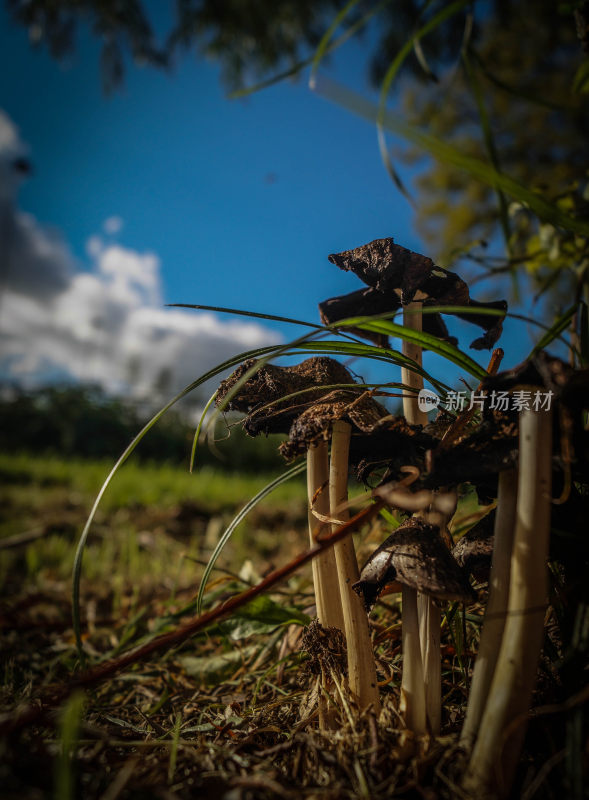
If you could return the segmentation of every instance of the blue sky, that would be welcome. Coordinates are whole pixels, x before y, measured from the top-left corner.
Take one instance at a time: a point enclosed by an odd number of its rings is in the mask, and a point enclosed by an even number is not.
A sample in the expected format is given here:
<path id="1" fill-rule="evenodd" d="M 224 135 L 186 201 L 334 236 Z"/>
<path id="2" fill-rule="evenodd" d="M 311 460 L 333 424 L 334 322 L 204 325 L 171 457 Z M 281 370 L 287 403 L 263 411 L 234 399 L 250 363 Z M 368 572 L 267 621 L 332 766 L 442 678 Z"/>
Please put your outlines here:
<path id="1" fill-rule="evenodd" d="M 422 253 L 424 248 L 411 226 L 412 210 L 391 183 L 381 163 L 373 127 L 309 91 L 306 78 L 280 84 L 241 101 L 227 100 L 217 66 L 187 55 L 170 74 L 129 66 L 123 88 L 108 97 L 101 90 L 98 45 L 84 33 L 67 65 L 56 64 L 44 50 L 31 50 L 25 31 L 12 25 L 3 7 L 0 11 L 0 108 L 17 132 L 10 141 L 27 148 L 35 171 L 13 198 L 13 209 L 41 249 L 51 249 L 51 264 L 66 260 L 67 294 L 54 291 L 39 318 L 22 283 L 16 300 L 4 297 L 2 315 L 11 334 L 4 341 L 4 378 L 28 381 L 70 373 L 75 378 L 101 381 L 108 389 L 146 394 L 163 369 L 168 371 L 166 388 L 174 391 L 216 362 L 250 346 L 292 338 L 292 328 L 204 316 L 198 326 L 190 312 L 162 312 L 165 303 L 181 302 L 228 306 L 317 321 L 317 302 L 360 287 L 357 279 L 328 263 L 327 255 L 385 236 Z M 366 50 L 352 42 L 328 67 L 329 75 L 365 91 Z M 528 346 L 517 338 L 510 363 L 520 360 Z M 463 347 L 479 333 L 467 325 Z M 363 376 L 373 380 L 377 372 L 362 368 Z M 35 295 L 35 270 L 31 268 L 31 295 Z M 489 355 L 470 352 L 485 365 Z M 52 329 L 61 329 L 54 343 Z M 99 321 L 88 328 L 90 317 Z"/>

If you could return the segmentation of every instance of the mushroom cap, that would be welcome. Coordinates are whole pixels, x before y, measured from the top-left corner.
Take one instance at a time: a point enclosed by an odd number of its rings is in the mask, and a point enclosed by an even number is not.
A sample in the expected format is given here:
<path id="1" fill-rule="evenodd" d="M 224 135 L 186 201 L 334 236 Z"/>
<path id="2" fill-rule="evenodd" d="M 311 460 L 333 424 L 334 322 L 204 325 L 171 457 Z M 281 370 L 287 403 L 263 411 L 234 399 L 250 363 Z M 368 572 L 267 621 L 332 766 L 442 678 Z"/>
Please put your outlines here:
<path id="1" fill-rule="evenodd" d="M 412 517 L 397 528 L 369 558 L 361 571 L 360 578 L 352 587 L 362 598 L 366 609 L 370 609 L 385 586 L 395 581 L 410 587 L 439 600 L 471 601 L 475 596 L 462 570 L 442 540 L 438 527 L 427 523 L 420 518 Z"/>
<path id="2" fill-rule="evenodd" d="M 344 390 L 338 390 L 324 397 L 322 401 L 311 406 L 297 417 L 293 422 L 289 432 L 289 439 L 280 446 L 280 452 L 289 461 L 305 451 L 320 439 L 328 436 L 333 422 L 340 420 L 348 422 L 356 432 L 364 434 L 374 431 L 382 419 L 390 416 L 386 408 L 377 402 L 366 392 L 354 395 Z"/>
<path id="3" fill-rule="evenodd" d="M 329 261 L 345 271 L 351 271 L 374 291 L 370 296 L 376 310 L 369 311 L 370 315 L 383 313 L 382 308 L 395 310 L 399 304 L 406 305 L 415 300 L 422 300 L 425 305 L 469 306 L 474 309 L 491 309 L 507 312 L 507 302 L 503 300 L 483 303 L 471 300 L 467 284 L 456 274 L 437 266 L 430 258 L 395 244 L 393 238 L 377 239 L 358 248 L 327 256 Z M 482 328 L 486 333 L 471 343 L 470 347 L 478 350 L 492 348 L 501 335 L 504 316 L 449 311 L 457 316 Z M 363 308 L 366 298 L 356 293 L 342 298 L 333 298 L 320 305 L 322 320 L 330 323 L 342 319 L 344 315 L 337 317 L 337 301 L 353 309 L 353 303 L 360 303 Z M 424 321 L 424 330 L 452 341 L 440 316 L 433 313 L 431 322 Z M 344 316 L 355 316 L 358 311 Z M 385 298 L 377 300 L 378 293 Z"/>
<path id="4" fill-rule="evenodd" d="M 480 583 L 488 581 L 491 567 L 494 541 L 493 527 L 495 515 L 495 510 L 488 514 L 470 530 L 460 538 L 452 550 L 452 554 L 460 566 Z"/>
<path id="5" fill-rule="evenodd" d="M 326 357 L 312 357 L 296 365 L 284 367 L 266 364 L 247 380 L 230 399 L 226 406 L 227 410 L 245 412 L 244 428 L 248 434 L 254 436 L 260 433 L 288 433 L 293 420 L 310 405 L 325 397 L 326 391 L 323 387 L 327 385 L 346 384 L 355 385 L 354 379 L 346 368 L 336 360 Z M 220 405 L 248 371 L 260 363 L 254 359 L 249 359 L 242 364 L 226 379 L 221 382 L 215 404 Z M 302 391 L 302 395 L 282 401 L 285 396 Z M 356 388 L 354 397 L 363 391 Z M 266 409 L 268 403 L 274 404 Z"/>

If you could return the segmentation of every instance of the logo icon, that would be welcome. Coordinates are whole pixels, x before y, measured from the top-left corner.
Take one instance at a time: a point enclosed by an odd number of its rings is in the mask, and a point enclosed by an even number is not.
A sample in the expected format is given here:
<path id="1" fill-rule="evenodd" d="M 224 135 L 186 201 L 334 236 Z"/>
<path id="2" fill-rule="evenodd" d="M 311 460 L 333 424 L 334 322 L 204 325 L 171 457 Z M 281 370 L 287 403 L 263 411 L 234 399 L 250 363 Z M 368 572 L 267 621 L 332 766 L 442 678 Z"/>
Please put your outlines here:
<path id="1" fill-rule="evenodd" d="M 418 409 L 426 413 L 438 407 L 440 401 L 440 397 L 432 391 L 427 389 L 420 389 L 418 396 Z"/>

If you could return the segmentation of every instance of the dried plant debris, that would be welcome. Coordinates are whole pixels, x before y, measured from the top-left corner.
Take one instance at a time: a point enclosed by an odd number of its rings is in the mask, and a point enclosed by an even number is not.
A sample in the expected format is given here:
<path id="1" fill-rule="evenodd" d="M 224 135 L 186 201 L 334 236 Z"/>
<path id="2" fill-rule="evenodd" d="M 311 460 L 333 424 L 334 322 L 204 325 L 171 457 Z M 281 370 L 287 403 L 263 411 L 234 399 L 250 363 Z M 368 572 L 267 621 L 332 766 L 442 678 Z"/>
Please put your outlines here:
<path id="1" fill-rule="evenodd" d="M 314 675 L 333 672 L 337 675 L 347 675 L 347 661 L 345 636 L 342 631 L 334 627 L 323 627 L 316 618 L 305 628 L 301 641 L 300 649 L 308 654 L 309 658 L 305 665 L 307 673 Z"/>
<path id="2" fill-rule="evenodd" d="M 358 248 L 329 256 L 329 261 L 345 271 L 351 271 L 370 287 L 369 292 L 356 292 L 324 301 L 319 307 L 322 321 L 326 324 L 332 324 L 346 317 L 384 314 L 417 300 L 423 301 L 424 307 L 435 305 L 467 306 L 473 309 L 507 311 L 507 301 L 480 302 L 471 299 L 467 285 L 458 275 L 435 265 L 431 259 L 395 244 L 393 238 L 377 239 Z M 474 340 L 469 347 L 479 350 L 492 348 L 501 335 L 504 316 L 457 311 L 455 315 L 484 329 L 484 335 Z M 423 320 L 424 330 L 453 343 L 457 340 L 449 335 L 444 322 L 438 314 L 425 314 Z M 363 337 L 376 341 L 373 334 L 362 332 Z"/>
<path id="3" fill-rule="evenodd" d="M 473 599 L 473 592 L 462 570 L 442 540 L 438 527 L 427 523 L 419 518 L 409 518 L 371 555 L 361 571 L 360 580 L 352 586 L 362 599 L 367 610 L 371 609 L 379 595 L 387 585 L 395 581 L 416 589 L 420 592 L 440 600 L 469 601 Z"/>
<path id="4" fill-rule="evenodd" d="M 467 572 L 472 575 L 477 582 L 481 583 L 488 582 L 491 567 L 494 539 L 493 527 L 494 529 L 495 510 L 488 514 L 470 530 L 462 536 L 452 550 L 452 554 L 460 566 Z"/>
<path id="5" fill-rule="evenodd" d="M 260 362 L 250 358 L 242 364 L 226 379 L 221 382 L 216 399 L 217 407 L 228 400 L 225 406 L 226 410 L 245 412 L 244 428 L 248 434 L 254 436 L 260 433 L 288 433 L 293 420 L 304 410 L 326 396 L 326 390 L 322 387 L 343 384 L 355 385 L 354 379 L 345 367 L 333 359 L 326 357 L 313 357 L 293 366 L 281 367 L 270 364 L 262 365 L 241 387 L 235 388 L 248 372 Z M 360 388 L 349 391 L 341 390 L 340 396 L 346 396 L 349 402 L 363 392 Z M 294 397 L 287 397 L 298 392 L 304 392 Z"/>

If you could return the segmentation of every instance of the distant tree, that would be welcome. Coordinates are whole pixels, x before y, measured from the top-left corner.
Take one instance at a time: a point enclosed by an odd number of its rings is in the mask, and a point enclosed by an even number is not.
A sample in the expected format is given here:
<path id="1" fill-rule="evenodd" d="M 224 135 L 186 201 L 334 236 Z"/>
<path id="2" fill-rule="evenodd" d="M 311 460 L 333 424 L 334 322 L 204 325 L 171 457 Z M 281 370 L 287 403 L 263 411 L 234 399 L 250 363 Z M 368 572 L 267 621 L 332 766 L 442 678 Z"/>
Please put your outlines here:
<path id="1" fill-rule="evenodd" d="M 17 388 L 0 396 L 0 450 L 7 452 L 53 453 L 62 457 L 95 458 L 112 458 L 122 452 L 151 417 L 129 400 L 107 396 L 100 387 L 87 385 L 45 386 L 31 392 Z M 240 426 L 225 429 L 218 424 L 216 433 L 218 440 L 213 448 L 204 443 L 199 448 L 198 463 L 230 471 L 267 471 L 281 467 L 283 462 L 277 451 L 275 438 L 248 438 Z M 140 459 L 188 465 L 194 428 L 183 415 L 172 410 L 155 425 L 139 444 L 136 452 Z"/>

